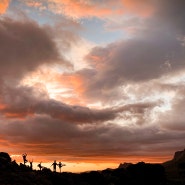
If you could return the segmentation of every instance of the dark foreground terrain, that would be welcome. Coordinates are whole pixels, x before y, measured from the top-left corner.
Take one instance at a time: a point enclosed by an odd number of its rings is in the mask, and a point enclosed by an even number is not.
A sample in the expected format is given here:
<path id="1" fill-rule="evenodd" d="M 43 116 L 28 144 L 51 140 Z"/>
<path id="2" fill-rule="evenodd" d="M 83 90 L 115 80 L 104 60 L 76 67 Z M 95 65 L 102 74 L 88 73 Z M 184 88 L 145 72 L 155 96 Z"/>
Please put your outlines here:
<path id="1" fill-rule="evenodd" d="M 15 161 L 11 161 L 10 155 L 4 152 L 0 152 L 0 185 L 185 185 L 185 151 L 181 151 L 180 153 L 176 153 L 173 159 L 163 164 L 149 164 L 142 162 L 135 164 L 120 165 L 120 167 L 116 169 L 108 169 L 101 171 L 93 171 L 76 174 L 74 173 L 59 173 L 50 171 L 50 169 L 44 169 L 40 171 L 33 170 L 28 167 L 24 165 L 18 165 Z"/>

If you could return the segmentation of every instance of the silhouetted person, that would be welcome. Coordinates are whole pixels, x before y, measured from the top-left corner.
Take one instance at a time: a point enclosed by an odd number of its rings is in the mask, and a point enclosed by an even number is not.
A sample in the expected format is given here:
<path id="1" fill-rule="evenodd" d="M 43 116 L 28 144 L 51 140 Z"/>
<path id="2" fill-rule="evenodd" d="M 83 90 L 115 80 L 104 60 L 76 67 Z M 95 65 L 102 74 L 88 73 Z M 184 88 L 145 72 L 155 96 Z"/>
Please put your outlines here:
<path id="1" fill-rule="evenodd" d="M 56 167 L 58 164 L 57 165 L 56 160 L 54 160 L 53 164 L 50 166 L 53 166 L 53 171 L 56 172 Z"/>
<path id="2" fill-rule="evenodd" d="M 33 160 L 31 161 L 29 161 L 31 170 L 33 169 Z"/>
<path id="3" fill-rule="evenodd" d="M 61 172 L 61 168 L 66 165 L 64 163 L 63 165 L 60 161 L 58 164 L 58 166 L 60 170 L 60 174 Z"/>
<path id="4" fill-rule="evenodd" d="M 22 154 L 24 165 L 28 162 L 26 158 L 27 156 L 26 152 L 25 154 Z"/>
<path id="5" fill-rule="evenodd" d="M 37 166 L 39 167 L 40 171 L 41 171 L 43 167 L 42 168 L 41 161 Z"/>

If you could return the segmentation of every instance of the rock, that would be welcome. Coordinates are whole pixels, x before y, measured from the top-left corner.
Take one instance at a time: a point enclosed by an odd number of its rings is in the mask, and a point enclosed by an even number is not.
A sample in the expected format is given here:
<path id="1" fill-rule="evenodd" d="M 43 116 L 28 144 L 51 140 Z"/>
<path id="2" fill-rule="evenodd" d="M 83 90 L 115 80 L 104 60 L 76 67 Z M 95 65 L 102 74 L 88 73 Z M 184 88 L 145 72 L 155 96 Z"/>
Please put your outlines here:
<path id="1" fill-rule="evenodd" d="M 131 165 L 133 164 L 131 163 L 120 163 L 119 167 L 117 168 L 124 168 L 125 169 Z"/>
<path id="2" fill-rule="evenodd" d="M 183 151 L 179 151 L 175 152 L 173 160 L 175 162 L 179 162 L 184 161 L 185 163 L 185 148 Z"/>

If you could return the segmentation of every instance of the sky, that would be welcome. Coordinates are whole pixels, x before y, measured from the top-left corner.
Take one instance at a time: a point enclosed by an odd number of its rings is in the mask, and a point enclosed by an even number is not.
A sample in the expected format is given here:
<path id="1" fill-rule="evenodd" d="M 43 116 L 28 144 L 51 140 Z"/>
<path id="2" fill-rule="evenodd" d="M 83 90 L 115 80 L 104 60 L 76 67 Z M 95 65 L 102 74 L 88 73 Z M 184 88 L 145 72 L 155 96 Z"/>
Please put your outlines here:
<path id="1" fill-rule="evenodd" d="M 17 162 L 22 162 L 22 154 L 27 152 L 29 161 L 34 160 L 35 169 L 40 161 L 47 167 L 55 160 L 65 163 L 64 171 L 79 172 L 89 170 L 95 170 L 118 167 L 119 163 L 128 162 L 163 162 L 171 159 L 175 151 L 184 149 L 185 137 L 185 26 L 185 0 L 179 0 L 64 0 L 0 0 L 0 150 L 9 153 Z"/>

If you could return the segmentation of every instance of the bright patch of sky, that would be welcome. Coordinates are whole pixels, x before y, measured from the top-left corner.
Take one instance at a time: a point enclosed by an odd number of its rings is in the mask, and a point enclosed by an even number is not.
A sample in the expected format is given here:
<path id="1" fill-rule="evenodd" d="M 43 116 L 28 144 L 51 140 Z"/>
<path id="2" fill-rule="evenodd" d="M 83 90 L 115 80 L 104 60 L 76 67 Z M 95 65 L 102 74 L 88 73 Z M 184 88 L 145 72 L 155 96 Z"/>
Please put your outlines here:
<path id="1" fill-rule="evenodd" d="M 106 27 L 106 20 L 100 19 L 94 17 L 92 18 L 84 18 L 76 20 L 71 20 L 80 23 L 83 28 L 79 34 L 81 37 L 87 40 L 96 44 L 105 44 L 113 42 L 123 38 L 123 31 L 117 30 L 108 30 Z M 9 9 L 6 14 L 11 14 L 12 16 L 12 12 L 14 12 L 16 17 L 18 12 L 22 15 L 23 14 L 26 16 L 42 25 L 47 24 L 54 26 L 53 25 L 63 19 L 71 19 L 73 18 L 65 17 L 65 15 L 60 14 L 56 14 L 52 12 L 45 8 L 42 9 L 38 7 L 35 7 L 27 6 L 26 3 L 23 3 L 19 0 L 15 0 L 10 2 Z M 47 4 L 44 4 L 44 7 L 47 7 Z M 75 29 L 74 32 L 76 31 Z"/>
<path id="2" fill-rule="evenodd" d="M 13 2 L 12 0 L 9 6 L 9 10 L 8 8 L 7 14 L 12 14 L 13 12 L 14 16 L 20 15 L 21 17 L 23 13 L 24 15 L 24 16 L 28 17 L 32 20 L 33 20 L 38 23 L 42 25 L 47 24 L 53 25 L 55 22 L 54 20 L 58 19 L 58 15 L 54 14 L 48 10 L 44 8 L 43 9 L 39 9 L 39 7 L 35 7 L 27 6 L 26 3 L 22 3 L 22 2 L 18 0 L 14 0 Z M 47 7 L 47 4 L 44 5 Z M 61 14 L 60 17 L 62 17 Z M 16 18 L 15 16 L 14 18 Z"/>

